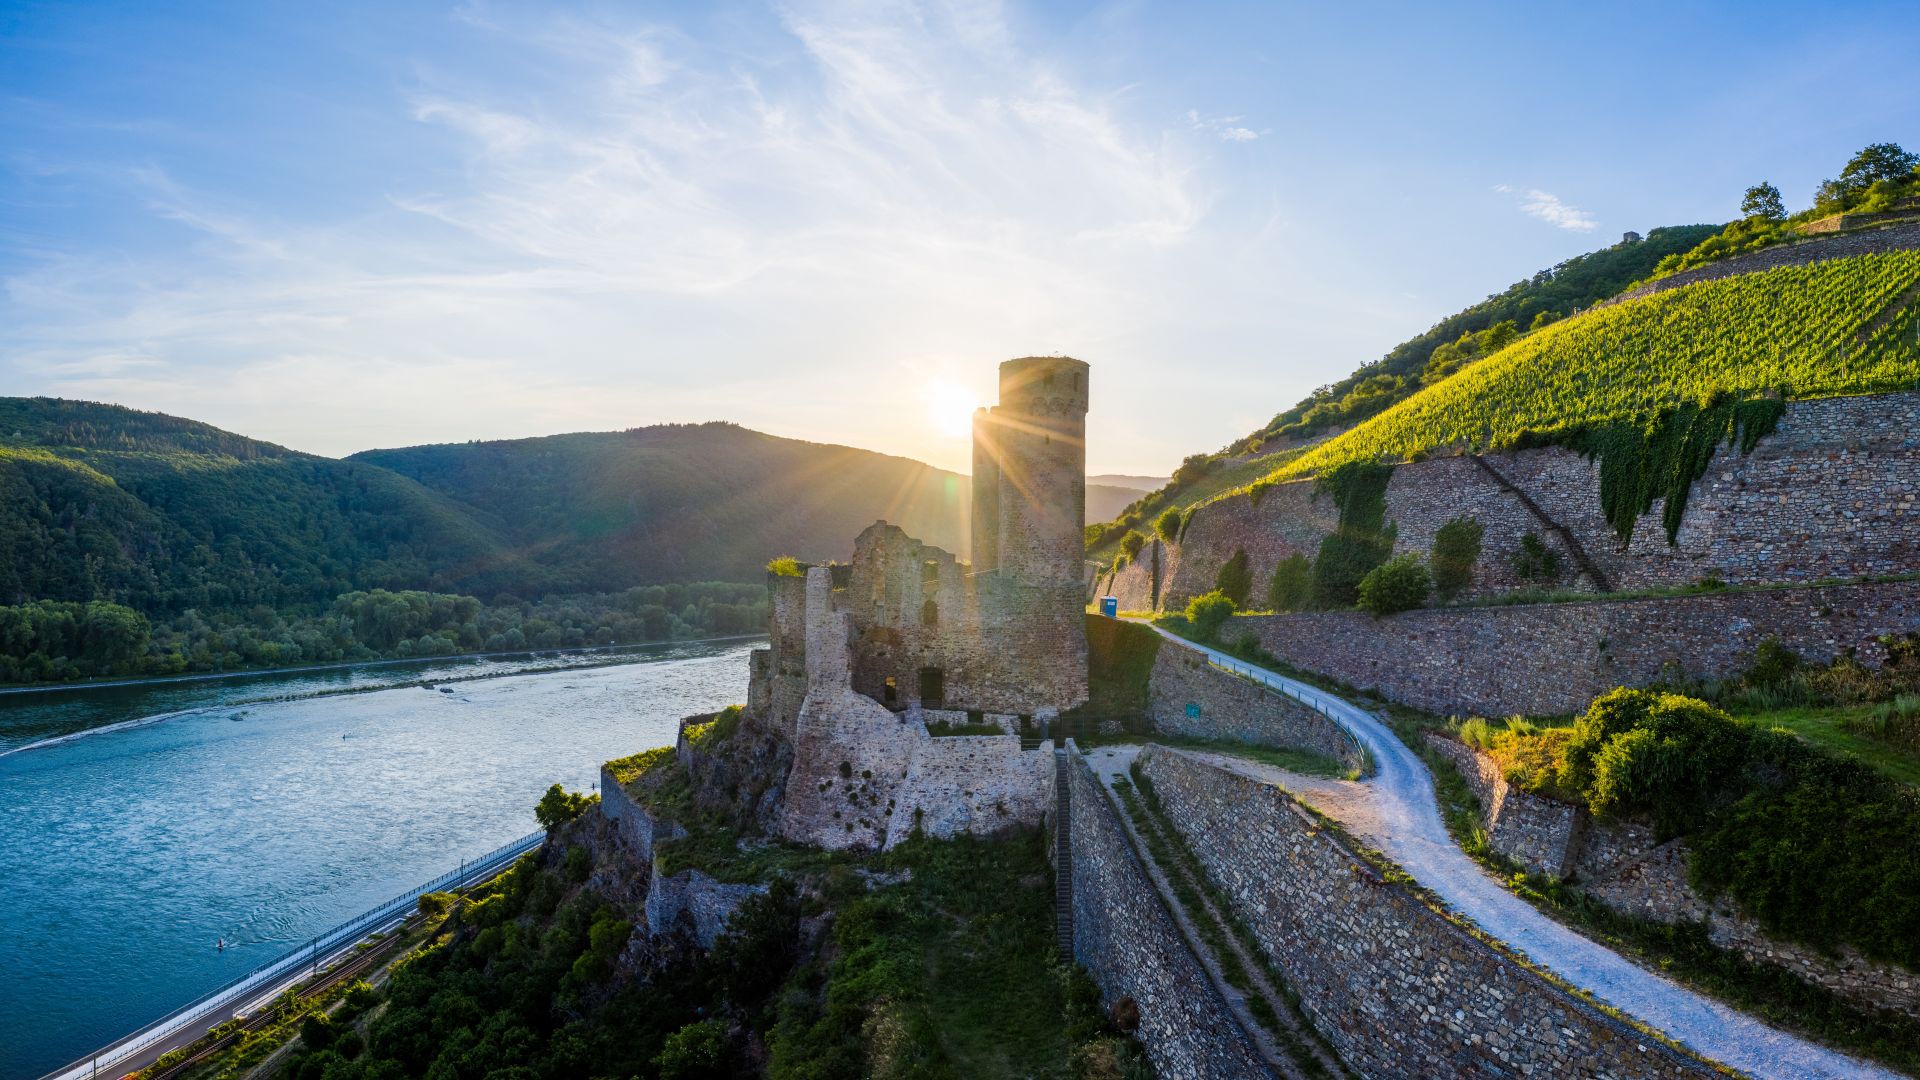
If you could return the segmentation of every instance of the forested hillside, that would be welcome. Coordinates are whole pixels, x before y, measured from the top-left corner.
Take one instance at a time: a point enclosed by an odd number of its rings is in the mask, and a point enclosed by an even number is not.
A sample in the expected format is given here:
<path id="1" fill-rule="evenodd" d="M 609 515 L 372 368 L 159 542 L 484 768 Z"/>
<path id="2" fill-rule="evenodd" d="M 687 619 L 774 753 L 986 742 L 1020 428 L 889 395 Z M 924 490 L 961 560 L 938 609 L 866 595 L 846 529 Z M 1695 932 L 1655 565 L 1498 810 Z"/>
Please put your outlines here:
<path id="1" fill-rule="evenodd" d="M 790 553 L 806 559 L 846 558 L 856 533 L 879 518 L 899 525 L 918 538 L 956 552 L 964 551 L 969 499 L 966 479 L 910 460 L 849 448 L 779 438 L 725 423 L 647 427 L 624 432 L 572 434 L 522 440 L 439 445 L 362 452 L 347 460 L 388 469 L 460 504 L 496 528 L 561 591 L 600 591 L 662 581 L 756 579 L 770 556 Z"/>

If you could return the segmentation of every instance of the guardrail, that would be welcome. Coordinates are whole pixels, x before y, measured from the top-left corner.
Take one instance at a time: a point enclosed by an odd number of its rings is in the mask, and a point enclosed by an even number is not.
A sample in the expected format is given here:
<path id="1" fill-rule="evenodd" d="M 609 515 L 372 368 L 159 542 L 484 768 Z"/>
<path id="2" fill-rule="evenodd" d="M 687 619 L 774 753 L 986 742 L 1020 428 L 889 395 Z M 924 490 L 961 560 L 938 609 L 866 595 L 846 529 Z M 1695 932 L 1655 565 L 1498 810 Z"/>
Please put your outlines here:
<path id="1" fill-rule="evenodd" d="M 542 829 L 502 846 L 395 897 L 319 935 L 302 946 L 205 995 L 104 1048 L 44 1076 L 40 1080 L 89 1080 L 224 1010 L 229 1014 L 249 997 L 286 979 L 310 965 L 314 967 L 340 947 L 357 941 L 415 905 L 419 897 L 430 892 L 458 888 L 490 876 L 540 844 L 546 834 Z"/>

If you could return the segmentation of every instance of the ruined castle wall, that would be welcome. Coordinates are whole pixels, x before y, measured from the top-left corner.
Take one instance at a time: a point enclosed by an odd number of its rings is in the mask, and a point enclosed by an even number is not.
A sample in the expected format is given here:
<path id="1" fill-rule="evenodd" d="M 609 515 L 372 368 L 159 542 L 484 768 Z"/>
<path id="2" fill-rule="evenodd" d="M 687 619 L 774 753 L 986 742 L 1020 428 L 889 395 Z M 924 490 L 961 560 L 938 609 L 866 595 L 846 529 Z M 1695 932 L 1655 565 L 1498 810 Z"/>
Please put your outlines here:
<path id="1" fill-rule="evenodd" d="M 896 789 L 886 838 L 889 847 L 906 839 L 916 827 L 935 837 L 946 838 L 965 833 L 990 836 L 1013 826 L 1039 824 L 1048 809 L 1052 793 L 1052 743 L 1043 743 L 1039 749 L 1022 752 L 1018 736 L 927 736 L 916 742 L 906 775 Z"/>
<path id="2" fill-rule="evenodd" d="M 1290 663 L 1427 711 L 1495 716 L 1568 714 L 1583 711 L 1592 698 L 1618 685 L 1642 686 L 1658 681 L 1726 679 L 1746 671 L 1760 642 L 1772 636 L 1808 660 L 1825 663 L 1851 648 L 1868 666 L 1877 666 L 1886 655 L 1880 636 L 1920 631 L 1920 582 L 1903 582 L 1750 590 L 1625 600 L 1420 610 L 1379 618 L 1356 611 L 1237 618 L 1229 632 L 1255 634 L 1265 650 Z"/>
<path id="3" fill-rule="evenodd" d="M 1603 1077 L 1702 1077 L 1714 1075 L 1708 1066 L 1651 1039 L 1541 977 L 1508 951 L 1469 933 L 1398 883 L 1387 881 L 1279 789 L 1203 763 L 1176 750 L 1154 746 L 1138 759 L 1173 823 L 1301 998 L 1301 1005 L 1344 1060 L 1362 1075 L 1404 1077 L 1507 1077 L 1520 1075 Z"/>
<path id="4" fill-rule="evenodd" d="M 1484 526 L 1483 547 L 1469 598 L 1523 588 L 1511 566 L 1521 537 L 1530 531 L 1561 556 L 1561 588 L 1589 589 L 1557 524 L 1618 591 L 1685 585 L 1713 577 L 1734 585 L 1803 582 L 1905 573 L 1920 566 L 1920 393 L 1896 393 L 1790 403 L 1776 431 L 1745 455 L 1724 444 L 1693 489 L 1680 532 L 1671 546 L 1660 523 L 1661 503 L 1641 519 L 1624 549 L 1602 513 L 1597 462 L 1552 446 L 1484 456 L 1492 474 L 1467 457 L 1437 458 L 1398 466 L 1387 488 L 1387 519 L 1397 525 L 1396 551 L 1430 555 L 1435 530 L 1454 516 L 1472 516 Z M 1181 545 L 1181 564 L 1161 602 L 1167 611 L 1210 589 L 1218 569 L 1238 548 L 1248 551 L 1258 605 L 1276 562 L 1298 552 L 1312 557 L 1338 522 L 1329 498 L 1315 498 L 1311 480 L 1271 487 L 1257 502 L 1249 493 L 1232 496 L 1198 509 Z M 1526 494 L 1537 514 L 1501 481 Z"/>
<path id="5" fill-rule="evenodd" d="M 1202 654 L 1186 648 L 1160 648 L 1149 676 L 1148 712 L 1155 731 L 1168 734 L 1225 740 L 1317 753 L 1357 770 L 1364 766 L 1364 756 L 1352 738 L 1332 720 L 1290 698 L 1209 663 Z"/>
<path id="6" fill-rule="evenodd" d="M 712 949 L 733 915 L 745 901 L 768 890 L 765 883 L 724 883 L 697 869 L 688 869 L 672 875 L 663 874 L 656 865 L 651 876 L 644 907 L 646 925 L 649 933 L 655 936 L 683 931 L 703 949 Z"/>
<path id="7" fill-rule="evenodd" d="M 684 835 L 684 830 L 671 820 L 657 819 L 616 781 L 610 771 L 603 767 L 600 773 L 600 813 L 615 825 L 615 833 L 641 866 L 652 864 L 655 843 Z"/>
<path id="8" fill-rule="evenodd" d="M 1129 998 L 1139 1007 L 1140 1021 L 1136 1034 L 1161 1080 L 1210 1080 L 1214 1078 L 1270 1076 L 1176 927 L 1128 840 L 1120 819 L 1099 783 L 1077 751 L 1070 751 L 1069 777 L 1074 959 L 1087 968 L 1108 1006 Z"/>

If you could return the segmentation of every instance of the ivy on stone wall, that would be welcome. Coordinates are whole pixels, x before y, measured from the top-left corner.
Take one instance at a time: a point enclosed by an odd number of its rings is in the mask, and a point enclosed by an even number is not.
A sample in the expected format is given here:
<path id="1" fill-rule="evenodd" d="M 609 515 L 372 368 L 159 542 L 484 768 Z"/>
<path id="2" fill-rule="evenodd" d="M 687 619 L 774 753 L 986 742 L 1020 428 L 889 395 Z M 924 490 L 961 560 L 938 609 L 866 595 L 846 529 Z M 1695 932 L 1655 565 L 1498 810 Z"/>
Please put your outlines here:
<path id="1" fill-rule="evenodd" d="M 1649 512 L 1656 500 L 1664 500 L 1662 520 L 1669 544 L 1675 544 L 1693 484 L 1706 472 L 1719 445 L 1736 445 L 1744 456 L 1775 429 L 1787 405 L 1781 398 L 1732 399 L 1722 396 L 1702 404 L 1687 403 L 1658 414 L 1650 420 L 1625 419 L 1592 424 L 1522 437 L 1519 446 L 1559 445 L 1599 461 L 1602 510 L 1624 545 L 1629 541 L 1638 519 Z"/>
<path id="2" fill-rule="evenodd" d="M 1360 461 L 1344 463 L 1315 477 L 1315 492 L 1333 497 L 1339 519 L 1335 530 L 1323 539 L 1312 567 L 1312 600 L 1315 607 L 1331 609 L 1348 608 L 1355 605 L 1359 583 L 1369 571 L 1384 563 L 1394 547 L 1394 528 L 1385 521 L 1387 486 L 1393 466 L 1376 462 Z"/>

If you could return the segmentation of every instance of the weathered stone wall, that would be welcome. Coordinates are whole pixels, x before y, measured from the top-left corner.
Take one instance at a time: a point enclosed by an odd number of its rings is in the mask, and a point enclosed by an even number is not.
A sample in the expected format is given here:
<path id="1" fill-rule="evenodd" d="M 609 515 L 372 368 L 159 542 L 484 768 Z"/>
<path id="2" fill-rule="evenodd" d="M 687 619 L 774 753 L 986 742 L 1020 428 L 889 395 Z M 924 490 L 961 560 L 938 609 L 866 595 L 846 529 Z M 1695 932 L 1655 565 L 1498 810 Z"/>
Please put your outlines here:
<path id="1" fill-rule="evenodd" d="M 964 833 L 991 835 L 1015 825 L 1040 823 L 1052 797 L 1052 742 L 1043 742 L 1038 750 L 1022 751 L 1017 735 L 928 737 L 915 742 L 907 773 L 897 788 L 888 833 L 889 846 L 908 838 L 916 825 L 932 836 L 949 837 Z"/>
<path id="2" fill-rule="evenodd" d="M 1139 757 L 1171 820 L 1301 998 L 1302 1007 L 1347 1063 L 1363 1075 L 1386 1077 L 1701 1077 L 1714 1075 L 1708 1066 L 1634 1030 L 1543 978 L 1504 949 L 1470 934 L 1397 883 L 1385 880 L 1279 788 L 1230 773 L 1168 748 L 1154 746 Z"/>
<path id="3" fill-rule="evenodd" d="M 1484 526 L 1483 547 L 1467 597 L 1508 592 L 1524 586 L 1511 567 L 1522 536 L 1530 532 L 1561 557 L 1560 588 L 1595 589 L 1600 584 L 1580 571 L 1582 553 L 1616 591 L 1692 584 L 1711 577 L 1733 584 L 1787 583 L 1898 574 L 1920 566 L 1920 393 L 1897 393 L 1790 403 L 1777 429 L 1748 454 L 1723 445 L 1693 490 L 1677 540 L 1670 545 L 1660 524 L 1661 503 L 1642 518 L 1625 548 L 1602 514 L 1597 463 L 1560 448 L 1540 448 L 1473 458 L 1445 457 L 1398 466 L 1387 488 L 1387 519 L 1397 525 L 1396 551 L 1429 555 L 1437 528 L 1455 516 L 1471 516 Z M 1312 557 L 1337 520 L 1330 499 L 1315 497 L 1311 480 L 1272 487 L 1258 499 L 1243 493 L 1200 507 L 1186 531 L 1175 570 L 1163 580 L 1161 607 L 1171 611 L 1212 588 L 1218 569 L 1237 550 L 1247 550 L 1255 584 L 1253 606 L 1260 607 L 1275 564 L 1294 553 Z"/>
<path id="4" fill-rule="evenodd" d="M 750 897 L 766 892 L 769 886 L 762 883 L 724 883 L 697 869 L 688 869 L 672 875 L 662 874 L 656 864 L 651 877 L 644 907 L 647 931 L 655 936 L 683 931 L 703 949 L 711 949 L 735 912 Z"/>
<path id="5" fill-rule="evenodd" d="M 1149 676 L 1148 714 L 1155 730 L 1169 734 L 1225 740 L 1319 753 L 1357 771 L 1364 766 L 1364 756 L 1352 737 L 1329 718 L 1285 696 L 1208 662 L 1204 656 L 1190 649 L 1162 647 L 1158 652 Z"/>
<path id="6" fill-rule="evenodd" d="M 600 813 L 615 825 L 615 833 L 631 852 L 638 864 L 647 865 L 653 861 L 655 843 L 685 835 L 680 826 L 669 820 L 656 820 L 645 807 L 632 798 L 604 766 L 600 772 Z"/>
<path id="7" fill-rule="evenodd" d="M 1087 968 L 1108 1006 L 1129 998 L 1140 1008 L 1137 1034 L 1160 1080 L 1199 1080 L 1270 1076 L 1187 945 L 1132 848 L 1114 808 L 1078 751 L 1070 749 L 1069 776 L 1074 959 Z"/>
<path id="8" fill-rule="evenodd" d="M 1429 733 L 1426 741 L 1435 751 L 1453 761 L 1481 803 L 1490 847 L 1499 854 L 1517 861 L 1531 871 L 1561 878 L 1571 876 L 1586 824 L 1585 817 L 1578 807 L 1522 791 L 1509 784 L 1494 759 L 1461 743 Z"/>
<path id="9" fill-rule="evenodd" d="M 1097 596 L 1113 595 L 1117 598 L 1119 611 L 1152 611 L 1157 610 L 1162 586 L 1171 581 L 1177 569 L 1178 549 L 1155 537 L 1144 546 L 1136 559 L 1118 573 L 1108 571 L 1101 576 L 1096 591 Z"/>
<path id="10" fill-rule="evenodd" d="M 1229 632 L 1253 632 L 1267 651 L 1290 663 L 1429 711 L 1497 716 L 1566 714 L 1582 711 L 1595 696 L 1616 686 L 1680 679 L 1723 679 L 1745 672 L 1760 641 L 1772 636 L 1810 661 L 1827 662 L 1851 648 L 1868 666 L 1877 666 L 1886 655 L 1880 636 L 1920 631 L 1920 582 L 1903 582 L 1739 591 L 1627 600 L 1411 611 L 1379 619 L 1356 611 L 1237 618 Z"/>

